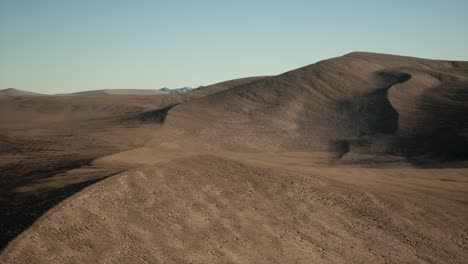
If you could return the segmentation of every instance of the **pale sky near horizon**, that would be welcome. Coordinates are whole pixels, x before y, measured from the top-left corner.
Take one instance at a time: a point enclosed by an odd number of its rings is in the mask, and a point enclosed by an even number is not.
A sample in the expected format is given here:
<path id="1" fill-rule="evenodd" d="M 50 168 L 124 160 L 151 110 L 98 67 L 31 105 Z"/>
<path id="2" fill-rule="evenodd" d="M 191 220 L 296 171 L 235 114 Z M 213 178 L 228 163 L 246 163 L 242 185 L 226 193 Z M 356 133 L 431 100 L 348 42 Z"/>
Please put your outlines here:
<path id="1" fill-rule="evenodd" d="M 376 1 L 367 0 L 269 1 L 241 0 L 237 1 L 211 0 L 188 1 L 172 0 L 163 1 L 137 0 L 132 1 L 114 0 L 0 0 L 0 89 L 13 88 L 48 94 L 73 92 L 86 90 L 127 88 L 144 89 L 158 89 L 166 86 L 172 88 L 187 86 L 194 87 L 236 78 L 261 75 L 274 75 L 332 57 L 340 56 L 353 51 L 368 51 L 447 60 L 468 60 L 468 0 L 450 0 Z"/>

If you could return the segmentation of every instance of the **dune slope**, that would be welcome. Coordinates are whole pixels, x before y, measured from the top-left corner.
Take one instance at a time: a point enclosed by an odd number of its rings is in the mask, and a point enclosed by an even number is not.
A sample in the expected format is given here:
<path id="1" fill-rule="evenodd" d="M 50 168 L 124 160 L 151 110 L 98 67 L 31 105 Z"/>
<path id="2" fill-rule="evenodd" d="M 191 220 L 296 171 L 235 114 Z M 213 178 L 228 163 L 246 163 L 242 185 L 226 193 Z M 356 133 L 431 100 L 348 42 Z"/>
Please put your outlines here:
<path id="1" fill-rule="evenodd" d="M 296 167 L 254 165 L 256 160 L 238 161 L 210 155 L 200 155 L 177 160 L 161 165 L 141 168 L 129 171 L 98 183 L 72 197 L 52 210 L 11 243 L 0 258 L 5 263 L 194 263 L 421 263 L 462 263 L 466 257 L 468 230 L 463 221 L 467 214 L 466 180 L 462 169 L 448 171 L 396 168 L 383 170 L 379 169 L 307 167 L 307 163 Z"/>

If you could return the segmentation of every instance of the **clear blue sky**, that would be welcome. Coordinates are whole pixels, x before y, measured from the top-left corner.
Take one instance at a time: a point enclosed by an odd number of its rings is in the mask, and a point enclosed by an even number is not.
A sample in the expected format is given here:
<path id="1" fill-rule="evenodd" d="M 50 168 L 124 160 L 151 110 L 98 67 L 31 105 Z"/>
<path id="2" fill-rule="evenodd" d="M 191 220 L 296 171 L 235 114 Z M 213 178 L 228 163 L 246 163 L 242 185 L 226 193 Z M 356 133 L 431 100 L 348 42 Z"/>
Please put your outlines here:
<path id="1" fill-rule="evenodd" d="M 238 0 L 234 1 L 172 0 L 163 1 L 151 0 L 0 0 L 0 89 L 11 87 L 45 93 L 62 93 L 84 90 L 114 88 L 134 88 L 145 89 L 167 87 L 197 86 L 240 77 L 277 74 L 328 58 L 342 55 L 355 50 L 389 53 L 450 60 L 468 60 L 468 0 L 405 0 L 379 1 L 373 0 L 273 1 Z"/>

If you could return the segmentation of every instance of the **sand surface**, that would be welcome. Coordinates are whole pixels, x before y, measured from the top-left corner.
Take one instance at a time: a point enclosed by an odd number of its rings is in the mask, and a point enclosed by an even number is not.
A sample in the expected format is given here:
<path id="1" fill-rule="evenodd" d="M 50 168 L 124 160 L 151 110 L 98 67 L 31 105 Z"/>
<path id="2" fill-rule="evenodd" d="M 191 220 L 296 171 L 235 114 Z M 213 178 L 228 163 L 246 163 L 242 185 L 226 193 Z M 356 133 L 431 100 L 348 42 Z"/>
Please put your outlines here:
<path id="1" fill-rule="evenodd" d="M 468 63 L 430 60 L 371 53 L 352 53 L 275 76 L 247 78 L 212 85 L 183 94 L 140 96 L 136 95 L 64 96 L 0 96 L 2 112 L 8 111 L 9 115 L 1 117 L 0 128 L 1 232 L 3 249 L 0 256 L 1 263 L 464 263 L 468 257 L 468 96 Z"/>

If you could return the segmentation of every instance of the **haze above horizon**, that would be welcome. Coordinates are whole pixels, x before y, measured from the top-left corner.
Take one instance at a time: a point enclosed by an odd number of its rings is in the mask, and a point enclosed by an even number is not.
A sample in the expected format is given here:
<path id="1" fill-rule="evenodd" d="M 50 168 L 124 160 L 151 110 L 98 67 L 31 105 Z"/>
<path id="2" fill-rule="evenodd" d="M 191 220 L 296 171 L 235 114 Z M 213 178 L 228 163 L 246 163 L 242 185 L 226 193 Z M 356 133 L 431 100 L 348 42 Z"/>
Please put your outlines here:
<path id="1" fill-rule="evenodd" d="M 456 60 L 468 60 L 468 2 L 463 0 L 443 1 L 368 1 L 219 1 L 116 1 L 0 0 L 0 89 L 13 88 L 48 94 L 73 92 L 100 89 L 158 89 L 162 87 L 194 87 L 242 77 L 276 74 L 332 57 L 340 56 L 353 51 L 377 52 L 437 59 Z"/>

